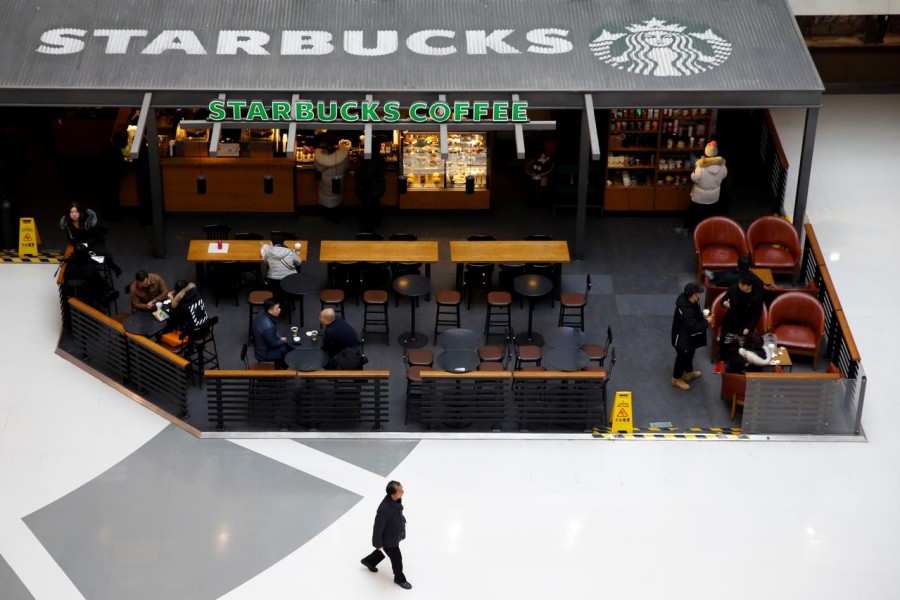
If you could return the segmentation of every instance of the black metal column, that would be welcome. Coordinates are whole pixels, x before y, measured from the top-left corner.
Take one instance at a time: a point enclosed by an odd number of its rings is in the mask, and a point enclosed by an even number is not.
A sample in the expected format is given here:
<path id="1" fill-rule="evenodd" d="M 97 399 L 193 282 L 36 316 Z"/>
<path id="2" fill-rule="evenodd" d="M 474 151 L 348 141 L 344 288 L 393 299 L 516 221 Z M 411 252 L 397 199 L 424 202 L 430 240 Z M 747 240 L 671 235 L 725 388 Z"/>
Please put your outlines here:
<path id="1" fill-rule="evenodd" d="M 146 123 L 146 128 L 148 144 L 146 150 L 148 154 L 147 158 L 148 162 L 151 197 L 153 240 L 153 253 L 156 258 L 165 258 L 166 250 L 166 242 L 164 222 L 161 168 L 158 149 L 157 125 L 155 108 L 151 107 Z"/>
<path id="2" fill-rule="evenodd" d="M 575 233 L 575 240 L 574 259 L 582 259 L 585 253 L 586 237 L 586 219 L 590 153 L 590 140 L 587 111 L 582 109 L 582 116 L 580 132 L 580 137 L 578 171 L 578 182 Z"/>
<path id="3" fill-rule="evenodd" d="M 803 226 L 806 212 L 812 161 L 817 125 L 818 107 L 807 109 L 799 169 L 796 196 L 793 217 L 793 224 L 802 240 L 804 233 Z"/>

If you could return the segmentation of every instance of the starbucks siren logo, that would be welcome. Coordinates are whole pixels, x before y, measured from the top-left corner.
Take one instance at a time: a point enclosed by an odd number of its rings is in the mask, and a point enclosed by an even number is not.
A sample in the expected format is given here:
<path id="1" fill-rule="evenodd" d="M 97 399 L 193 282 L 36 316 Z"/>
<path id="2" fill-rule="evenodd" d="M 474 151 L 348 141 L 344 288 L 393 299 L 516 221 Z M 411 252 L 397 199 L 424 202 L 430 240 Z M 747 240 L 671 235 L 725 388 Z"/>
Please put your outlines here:
<path id="1" fill-rule="evenodd" d="M 663 77 L 685 76 L 707 71 L 724 63 L 731 54 L 732 46 L 730 42 L 716 34 L 708 27 L 691 27 L 652 17 L 642 23 L 603 30 L 590 44 L 591 51 L 602 61 L 619 69 L 633 73 Z"/>

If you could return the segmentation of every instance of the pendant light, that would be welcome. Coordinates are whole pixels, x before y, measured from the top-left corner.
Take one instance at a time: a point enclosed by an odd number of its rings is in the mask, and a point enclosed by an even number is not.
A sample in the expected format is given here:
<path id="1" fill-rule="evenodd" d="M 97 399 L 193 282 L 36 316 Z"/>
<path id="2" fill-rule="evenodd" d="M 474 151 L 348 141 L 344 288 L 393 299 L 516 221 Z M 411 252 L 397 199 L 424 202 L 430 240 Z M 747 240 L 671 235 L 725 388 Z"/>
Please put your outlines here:
<path id="1" fill-rule="evenodd" d="M 206 195 L 207 191 L 207 181 L 205 177 L 202 172 L 202 153 L 198 146 L 198 157 L 200 168 L 200 174 L 196 179 L 196 189 L 198 195 Z"/>

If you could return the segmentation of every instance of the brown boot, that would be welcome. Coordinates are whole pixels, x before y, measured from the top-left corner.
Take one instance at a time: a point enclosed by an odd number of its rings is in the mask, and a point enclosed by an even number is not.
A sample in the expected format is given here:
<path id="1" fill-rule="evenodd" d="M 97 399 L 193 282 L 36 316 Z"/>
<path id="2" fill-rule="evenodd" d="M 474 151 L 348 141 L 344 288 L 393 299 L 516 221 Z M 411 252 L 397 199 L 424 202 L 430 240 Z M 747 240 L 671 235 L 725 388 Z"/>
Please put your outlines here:
<path id="1" fill-rule="evenodd" d="M 673 378 L 671 379 L 671 383 L 673 386 L 683 390 L 690 390 L 690 385 L 683 379 Z"/>
<path id="2" fill-rule="evenodd" d="M 702 376 L 702 371 L 692 371 L 683 375 L 683 379 L 685 382 L 689 382 Z"/>

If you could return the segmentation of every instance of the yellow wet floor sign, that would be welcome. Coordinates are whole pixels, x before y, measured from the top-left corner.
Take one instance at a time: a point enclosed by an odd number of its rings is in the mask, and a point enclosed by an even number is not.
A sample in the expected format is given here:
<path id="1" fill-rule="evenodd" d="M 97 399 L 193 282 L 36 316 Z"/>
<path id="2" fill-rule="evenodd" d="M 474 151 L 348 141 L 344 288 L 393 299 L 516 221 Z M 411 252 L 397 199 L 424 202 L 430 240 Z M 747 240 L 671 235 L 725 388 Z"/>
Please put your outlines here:
<path id="1" fill-rule="evenodd" d="M 610 433 L 625 433 L 629 434 L 633 433 L 634 428 L 633 423 L 632 398 L 632 393 L 628 391 L 620 391 L 615 394 L 613 409 L 610 414 Z"/>
<path id="2" fill-rule="evenodd" d="M 35 255 L 39 254 L 38 246 L 40 239 L 35 222 L 33 218 L 20 218 L 18 256 L 31 255 Z"/>

